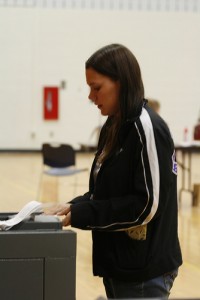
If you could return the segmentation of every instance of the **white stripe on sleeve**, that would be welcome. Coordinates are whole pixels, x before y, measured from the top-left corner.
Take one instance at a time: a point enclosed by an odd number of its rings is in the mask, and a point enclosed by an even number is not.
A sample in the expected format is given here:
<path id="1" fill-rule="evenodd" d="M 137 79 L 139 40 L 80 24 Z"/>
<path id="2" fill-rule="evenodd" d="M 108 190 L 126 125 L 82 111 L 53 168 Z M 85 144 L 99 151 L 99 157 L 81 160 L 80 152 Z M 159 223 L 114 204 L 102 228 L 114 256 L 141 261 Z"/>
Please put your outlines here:
<path id="1" fill-rule="evenodd" d="M 152 219 L 156 212 L 158 207 L 159 199 L 160 181 L 159 170 L 159 166 L 157 153 L 157 149 L 156 147 L 154 133 L 152 124 L 151 120 L 147 111 L 143 108 L 141 116 L 140 115 L 140 120 L 142 124 L 145 133 L 147 149 L 147 152 L 149 159 L 150 168 L 153 186 L 153 203 L 152 208 L 150 213 L 144 221 L 143 224 L 147 223 Z"/>

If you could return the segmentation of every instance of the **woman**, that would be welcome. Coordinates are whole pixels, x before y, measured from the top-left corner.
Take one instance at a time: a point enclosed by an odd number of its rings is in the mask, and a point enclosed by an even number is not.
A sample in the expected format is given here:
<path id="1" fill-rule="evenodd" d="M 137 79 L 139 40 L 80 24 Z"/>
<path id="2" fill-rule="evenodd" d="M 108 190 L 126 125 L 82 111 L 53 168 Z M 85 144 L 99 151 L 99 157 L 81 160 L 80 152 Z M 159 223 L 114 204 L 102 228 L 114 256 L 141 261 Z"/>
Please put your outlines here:
<path id="1" fill-rule="evenodd" d="M 112 44 L 102 48 L 93 54 L 86 62 L 86 80 L 90 88 L 89 99 L 96 105 L 103 115 L 108 117 L 101 131 L 97 152 L 91 170 L 89 190 L 85 195 L 77 197 L 67 204 L 63 204 L 56 212 L 60 215 L 65 215 L 63 222 L 64 226 L 70 225 L 74 227 L 92 231 L 93 241 L 93 275 L 103 277 L 107 297 L 111 299 L 133 298 L 168 297 L 179 267 L 182 263 L 181 252 L 178 239 L 177 230 L 177 167 L 175 159 L 174 145 L 168 127 L 161 117 L 148 107 L 147 102 L 144 98 L 144 91 L 140 68 L 136 59 L 129 49 L 119 44 Z"/>

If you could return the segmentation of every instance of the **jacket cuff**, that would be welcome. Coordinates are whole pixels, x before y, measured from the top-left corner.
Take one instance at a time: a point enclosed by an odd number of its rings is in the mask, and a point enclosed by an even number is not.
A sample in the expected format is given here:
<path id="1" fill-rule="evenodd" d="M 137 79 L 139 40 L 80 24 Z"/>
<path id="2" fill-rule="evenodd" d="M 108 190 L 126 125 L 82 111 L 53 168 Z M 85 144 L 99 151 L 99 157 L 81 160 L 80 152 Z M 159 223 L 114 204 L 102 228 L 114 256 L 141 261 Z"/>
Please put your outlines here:
<path id="1" fill-rule="evenodd" d="M 88 200 L 88 205 L 84 200 L 84 203 L 80 203 L 72 204 L 71 207 L 71 226 L 76 228 L 88 230 L 89 228 L 90 230 L 89 226 L 92 222 L 91 217 L 92 214 L 90 213 L 91 207 L 89 202 Z"/>

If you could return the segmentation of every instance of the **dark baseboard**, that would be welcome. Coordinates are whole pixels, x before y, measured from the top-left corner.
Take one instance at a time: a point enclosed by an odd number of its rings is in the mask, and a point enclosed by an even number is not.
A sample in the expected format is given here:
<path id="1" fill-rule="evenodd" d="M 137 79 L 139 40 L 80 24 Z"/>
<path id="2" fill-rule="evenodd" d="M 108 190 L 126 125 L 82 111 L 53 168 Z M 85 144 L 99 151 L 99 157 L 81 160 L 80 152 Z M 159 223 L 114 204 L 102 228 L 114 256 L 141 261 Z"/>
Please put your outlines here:
<path id="1" fill-rule="evenodd" d="M 41 153 L 41 149 L 0 149 L 0 153 Z M 80 153 L 91 153 L 95 151 L 92 149 L 75 149 L 75 152 Z"/>
<path id="2" fill-rule="evenodd" d="M 41 151 L 41 149 L 0 149 L 0 153 L 40 153 Z"/>

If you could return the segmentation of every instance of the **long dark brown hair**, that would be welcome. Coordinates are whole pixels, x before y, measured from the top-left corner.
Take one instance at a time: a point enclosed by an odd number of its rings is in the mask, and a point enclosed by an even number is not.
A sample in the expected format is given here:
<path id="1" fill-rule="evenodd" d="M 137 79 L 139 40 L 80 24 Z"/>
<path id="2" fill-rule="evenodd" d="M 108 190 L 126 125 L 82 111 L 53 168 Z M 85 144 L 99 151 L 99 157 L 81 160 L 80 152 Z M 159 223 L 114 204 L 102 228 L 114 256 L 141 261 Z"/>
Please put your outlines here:
<path id="1" fill-rule="evenodd" d="M 123 45 L 117 44 L 111 44 L 102 48 L 97 51 L 87 60 L 85 65 L 86 69 L 91 68 L 97 72 L 110 78 L 115 81 L 119 81 L 120 85 L 119 99 L 120 107 L 120 118 L 108 117 L 105 127 L 107 127 L 105 140 L 104 151 L 103 159 L 110 155 L 115 149 L 118 143 L 118 133 L 121 126 L 126 120 L 135 118 L 140 115 L 143 101 L 144 97 L 144 89 L 139 65 L 135 57 L 131 51 Z"/>

